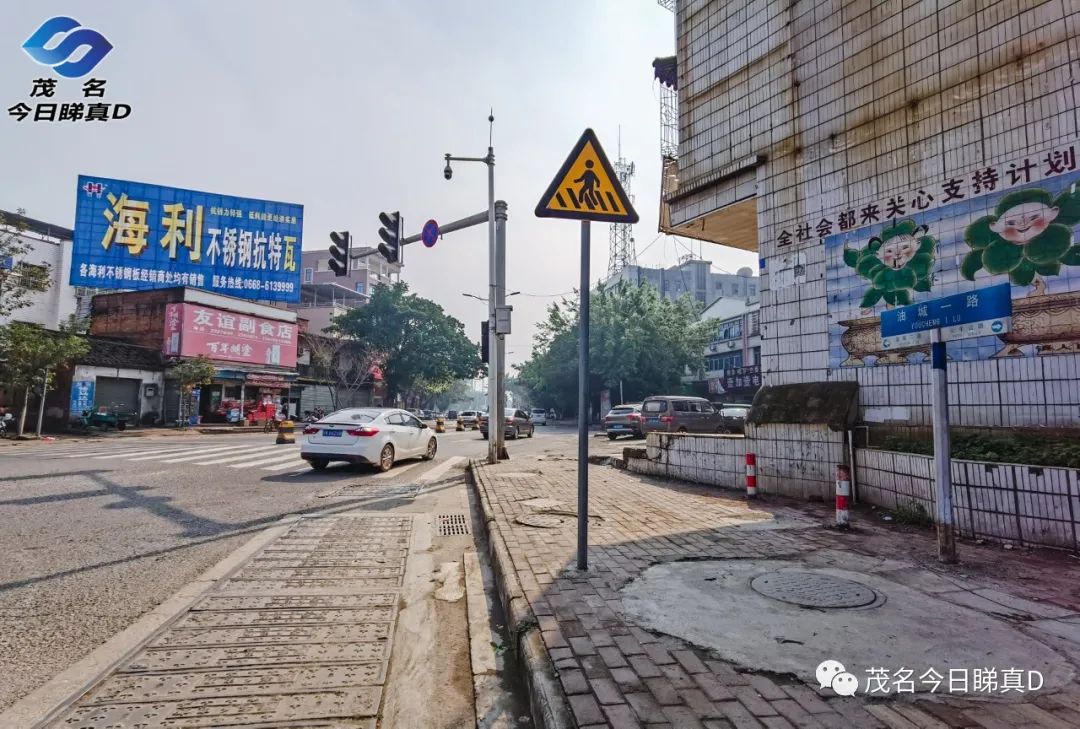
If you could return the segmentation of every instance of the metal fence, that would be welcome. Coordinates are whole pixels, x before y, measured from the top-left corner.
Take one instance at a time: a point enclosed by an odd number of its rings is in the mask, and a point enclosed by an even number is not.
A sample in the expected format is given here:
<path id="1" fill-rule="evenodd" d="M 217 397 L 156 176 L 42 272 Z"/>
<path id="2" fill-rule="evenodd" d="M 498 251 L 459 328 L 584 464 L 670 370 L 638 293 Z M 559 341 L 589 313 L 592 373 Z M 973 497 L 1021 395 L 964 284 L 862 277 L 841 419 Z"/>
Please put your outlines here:
<path id="1" fill-rule="evenodd" d="M 954 523 L 960 536 L 1021 545 L 1060 548 L 1078 551 L 1077 517 L 1080 512 L 1080 471 L 1073 469 L 959 460 L 953 459 L 952 465 Z M 856 449 L 857 496 L 860 501 L 892 509 L 914 502 L 922 505 L 930 515 L 935 513 L 933 478 L 933 457 L 869 449 Z"/>

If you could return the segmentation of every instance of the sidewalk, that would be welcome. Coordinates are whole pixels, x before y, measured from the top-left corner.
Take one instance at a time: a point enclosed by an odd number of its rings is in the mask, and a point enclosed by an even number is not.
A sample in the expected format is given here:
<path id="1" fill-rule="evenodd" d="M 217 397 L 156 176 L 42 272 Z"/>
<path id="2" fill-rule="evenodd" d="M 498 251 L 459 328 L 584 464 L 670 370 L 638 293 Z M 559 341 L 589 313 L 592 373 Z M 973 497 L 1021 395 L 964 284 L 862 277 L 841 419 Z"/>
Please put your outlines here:
<path id="1" fill-rule="evenodd" d="M 645 477 L 603 466 L 590 466 L 589 573 L 575 571 L 576 462 L 570 457 L 553 455 L 517 458 L 497 466 L 474 464 L 474 479 L 483 504 L 504 603 L 529 671 L 534 715 L 548 726 L 608 727 L 808 728 L 839 727 L 1030 729 L 1080 727 L 1080 688 L 1076 681 L 1080 644 L 1080 563 L 1070 555 L 961 544 L 961 564 L 949 568 L 936 563 L 933 531 L 884 523 L 874 511 L 853 510 L 854 532 L 838 533 L 821 527 L 834 515 L 830 507 L 772 498 L 750 504 L 737 492 Z M 830 687 L 819 688 L 821 661 L 839 660 L 859 683 L 854 697 L 841 697 Z M 1035 691 L 1036 677 L 1027 671 L 1040 672 L 1045 687 Z M 931 683 L 938 673 L 946 677 L 938 688 Z"/>

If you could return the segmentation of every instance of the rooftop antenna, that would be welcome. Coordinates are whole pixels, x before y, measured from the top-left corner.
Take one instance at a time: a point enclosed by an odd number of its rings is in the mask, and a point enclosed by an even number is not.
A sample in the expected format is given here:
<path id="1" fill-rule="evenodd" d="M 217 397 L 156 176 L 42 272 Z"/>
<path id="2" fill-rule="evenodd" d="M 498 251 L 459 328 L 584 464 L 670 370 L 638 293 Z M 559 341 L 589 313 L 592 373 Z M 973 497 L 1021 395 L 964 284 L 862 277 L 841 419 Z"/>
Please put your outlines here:
<path id="1" fill-rule="evenodd" d="M 493 113 L 493 107 L 489 111 L 489 115 L 488 119 L 489 123 L 489 148 L 493 147 L 493 124 L 495 119 Z"/>

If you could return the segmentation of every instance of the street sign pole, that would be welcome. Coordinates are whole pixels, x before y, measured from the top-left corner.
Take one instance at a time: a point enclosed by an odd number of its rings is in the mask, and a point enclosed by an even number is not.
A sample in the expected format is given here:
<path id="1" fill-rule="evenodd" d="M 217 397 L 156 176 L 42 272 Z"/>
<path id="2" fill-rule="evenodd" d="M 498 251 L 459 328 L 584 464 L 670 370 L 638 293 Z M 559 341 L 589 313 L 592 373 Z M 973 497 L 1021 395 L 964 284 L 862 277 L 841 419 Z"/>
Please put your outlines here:
<path id="1" fill-rule="evenodd" d="M 593 131 L 586 129 L 547 188 L 535 210 L 535 216 L 577 220 L 581 221 L 581 250 L 579 300 L 578 462 L 578 515 L 577 570 L 588 570 L 588 469 L 589 371 L 590 222 L 637 223 L 639 218 Z"/>
<path id="2" fill-rule="evenodd" d="M 588 570 L 588 557 L 587 553 L 588 533 L 588 422 L 589 333 L 590 225 L 589 220 L 581 220 L 581 252 L 579 298 L 579 366 L 578 399 L 578 517 L 577 570 L 584 571 Z"/>
<path id="3" fill-rule="evenodd" d="M 935 487 L 935 519 L 938 541 L 938 559 L 949 564 L 957 561 L 952 508 L 951 469 L 951 445 L 949 432 L 947 362 L 946 341 L 989 336 L 999 336 L 1011 330 L 1012 312 L 1011 284 L 1005 283 L 888 310 L 881 314 L 882 347 L 886 351 L 930 344 Z"/>
<path id="4" fill-rule="evenodd" d="M 938 557 L 941 562 L 952 563 L 957 561 L 953 525 L 951 475 L 951 446 L 949 430 L 947 364 L 946 348 L 940 328 L 934 328 L 931 333 L 932 414 L 936 494 L 936 525 L 938 544 Z"/>

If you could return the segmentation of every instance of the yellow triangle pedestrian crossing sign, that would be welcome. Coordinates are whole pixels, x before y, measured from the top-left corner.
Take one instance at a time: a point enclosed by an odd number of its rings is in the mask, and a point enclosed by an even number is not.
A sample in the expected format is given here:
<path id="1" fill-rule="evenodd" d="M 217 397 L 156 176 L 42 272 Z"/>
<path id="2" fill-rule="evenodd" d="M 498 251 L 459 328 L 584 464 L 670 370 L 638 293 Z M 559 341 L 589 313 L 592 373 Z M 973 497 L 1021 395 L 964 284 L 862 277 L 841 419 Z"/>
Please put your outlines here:
<path id="1" fill-rule="evenodd" d="M 536 217 L 547 217 L 620 223 L 637 223 L 639 218 L 592 129 L 586 129 L 542 197 L 535 211 Z"/>

